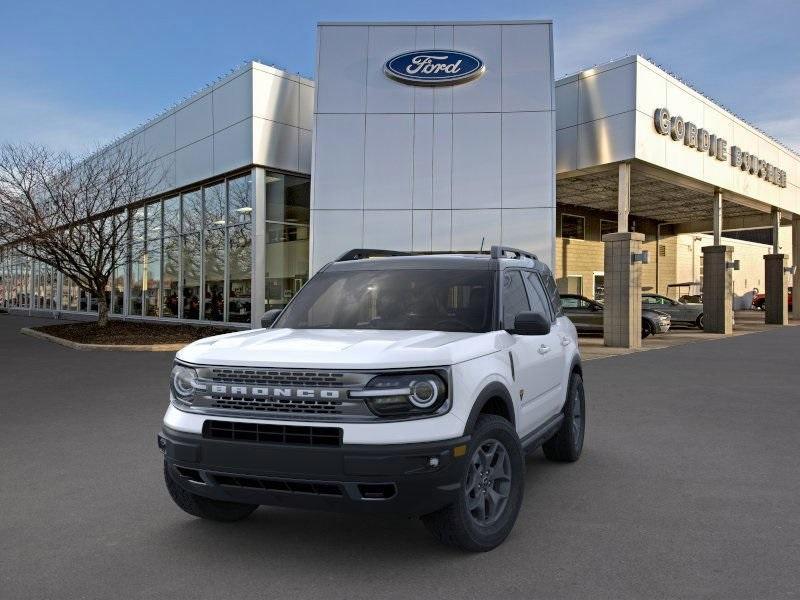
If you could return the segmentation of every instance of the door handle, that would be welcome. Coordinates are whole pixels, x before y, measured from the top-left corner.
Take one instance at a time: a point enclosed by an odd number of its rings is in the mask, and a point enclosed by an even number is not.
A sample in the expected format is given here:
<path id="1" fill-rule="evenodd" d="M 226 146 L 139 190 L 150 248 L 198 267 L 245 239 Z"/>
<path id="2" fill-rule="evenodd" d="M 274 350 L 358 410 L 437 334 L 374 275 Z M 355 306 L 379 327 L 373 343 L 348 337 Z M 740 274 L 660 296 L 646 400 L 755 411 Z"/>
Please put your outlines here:
<path id="1" fill-rule="evenodd" d="M 544 344 L 541 344 L 538 349 L 538 353 L 543 355 L 547 353 L 551 350 L 550 346 L 548 346 Z"/>

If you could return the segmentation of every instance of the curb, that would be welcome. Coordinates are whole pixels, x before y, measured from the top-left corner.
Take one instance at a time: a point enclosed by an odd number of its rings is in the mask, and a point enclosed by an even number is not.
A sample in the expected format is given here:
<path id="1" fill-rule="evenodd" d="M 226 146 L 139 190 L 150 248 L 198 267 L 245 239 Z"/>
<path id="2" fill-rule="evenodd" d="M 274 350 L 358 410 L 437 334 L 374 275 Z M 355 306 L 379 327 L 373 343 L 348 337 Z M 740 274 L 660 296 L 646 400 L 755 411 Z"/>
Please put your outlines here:
<path id="1" fill-rule="evenodd" d="M 85 344 L 72 341 L 26 327 L 20 329 L 20 333 L 33 337 L 64 346 L 75 350 L 88 351 L 128 351 L 151 352 L 176 352 L 186 346 L 189 343 L 165 344 L 138 345 L 124 344 L 126 345 L 105 344 Z"/>

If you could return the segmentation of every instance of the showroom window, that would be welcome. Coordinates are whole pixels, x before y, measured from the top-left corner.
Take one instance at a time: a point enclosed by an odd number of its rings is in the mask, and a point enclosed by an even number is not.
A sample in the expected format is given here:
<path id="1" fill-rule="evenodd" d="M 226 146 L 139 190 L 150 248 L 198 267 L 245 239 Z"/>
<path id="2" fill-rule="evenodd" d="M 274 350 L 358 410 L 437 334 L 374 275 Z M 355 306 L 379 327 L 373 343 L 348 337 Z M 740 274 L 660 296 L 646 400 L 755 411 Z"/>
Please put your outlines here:
<path id="1" fill-rule="evenodd" d="M 267 172 L 266 180 L 266 218 L 267 224 L 265 290 L 265 311 L 274 308 L 283 308 L 308 279 L 310 192 L 310 182 L 308 177 L 293 176 Z"/>
<path id="2" fill-rule="evenodd" d="M 112 314 L 119 315 L 123 315 L 124 305 L 125 271 L 125 266 L 118 266 L 114 271 L 112 278 L 112 300 L 110 309 Z"/>
<path id="3" fill-rule="evenodd" d="M 581 216 L 577 216 L 568 214 L 561 214 L 561 238 L 585 240 L 585 218 Z"/>
<path id="4" fill-rule="evenodd" d="M 605 298 L 605 288 L 604 273 L 593 273 L 593 279 L 594 299 L 599 302 L 603 302 Z"/>
<path id="5" fill-rule="evenodd" d="M 618 224 L 616 221 L 601 219 L 600 222 L 601 237 L 607 234 L 616 233 L 618 229 Z"/>
<path id="6" fill-rule="evenodd" d="M 180 239 L 177 235 L 163 238 L 162 286 L 162 296 L 161 317 L 179 318 L 179 288 L 180 266 Z"/>
<path id="7" fill-rule="evenodd" d="M 242 174 L 219 180 L 120 212 L 120 218 L 130 219 L 129 241 L 125 248 L 127 260 L 114 271 L 106 291 L 112 315 L 175 318 L 249 324 L 252 317 L 253 240 L 252 223 L 253 212 L 251 171 Z M 308 177 L 266 172 L 266 214 L 261 216 L 265 223 L 266 280 L 266 307 L 283 307 L 308 279 L 310 182 Z M 97 307 L 97 299 L 68 278 L 44 265 L 37 265 L 7 250 L 0 261 L 0 304 L 33 308 L 60 307 L 64 310 L 94 311 Z"/>
<path id="8" fill-rule="evenodd" d="M 578 275 L 571 275 L 569 276 L 560 278 L 557 280 L 558 292 L 561 294 L 572 294 L 583 295 L 583 277 Z"/>
<path id="9" fill-rule="evenodd" d="M 146 209 L 146 238 L 145 253 L 142 258 L 142 265 L 144 300 L 144 316 L 157 317 L 161 314 L 160 306 L 161 298 L 161 254 L 162 218 L 161 202 L 157 201 L 147 204 Z"/>

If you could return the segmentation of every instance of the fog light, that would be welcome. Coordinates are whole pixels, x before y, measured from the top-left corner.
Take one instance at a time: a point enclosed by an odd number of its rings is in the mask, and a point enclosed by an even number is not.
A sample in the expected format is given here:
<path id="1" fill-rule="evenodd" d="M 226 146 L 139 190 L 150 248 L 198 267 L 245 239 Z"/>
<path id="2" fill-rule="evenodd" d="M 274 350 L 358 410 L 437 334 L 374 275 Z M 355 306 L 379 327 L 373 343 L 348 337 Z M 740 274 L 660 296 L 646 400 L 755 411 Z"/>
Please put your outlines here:
<path id="1" fill-rule="evenodd" d="M 439 458 L 437 457 L 430 457 L 428 461 L 428 465 L 433 468 L 435 468 L 439 466 Z"/>

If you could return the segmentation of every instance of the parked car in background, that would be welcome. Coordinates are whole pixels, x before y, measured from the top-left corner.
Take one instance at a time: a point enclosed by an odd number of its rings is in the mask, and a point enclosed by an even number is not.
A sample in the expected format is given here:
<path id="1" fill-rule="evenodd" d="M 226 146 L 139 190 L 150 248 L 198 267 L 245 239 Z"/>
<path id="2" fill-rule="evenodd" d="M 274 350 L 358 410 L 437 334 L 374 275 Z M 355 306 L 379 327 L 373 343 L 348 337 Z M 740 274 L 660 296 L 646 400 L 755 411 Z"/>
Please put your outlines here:
<path id="1" fill-rule="evenodd" d="M 596 333 L 603 333 L 603 306 L 600 302 L 575 294 L 561 294 L 561 306 L 564 313 L 574 324 L 579 334 Z M 642 308 L 642 338 L 659 333 L 666 333 L 671 325 L 671 319 L 668 314 L 655 310 Z"/>
<path id="2" fill-rule="evenodd" d="M 765 294 L 761 293 L 754 296 L 752 303 L 753 309 L 761 310 L 765 310 Z M 792 309 L 792 295 L 793 288 L 790 286 L 788 289 L 788 310 L 791 311 Z"/>
<path id="3" fill-rule="evenodd" d="M 672 324 L 689 325 L 703 329 L 703 303 L 696 303 L 680 302 L 659 294 L 651 293 L 642 293 L 642 305 L 643 309 L 653 309 L 670 315 Z"/>

